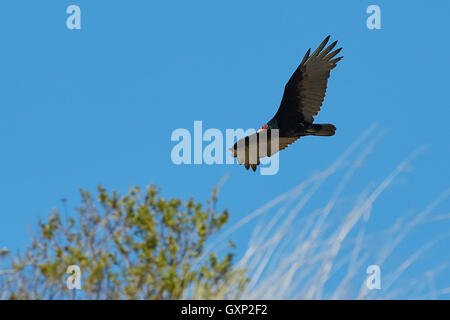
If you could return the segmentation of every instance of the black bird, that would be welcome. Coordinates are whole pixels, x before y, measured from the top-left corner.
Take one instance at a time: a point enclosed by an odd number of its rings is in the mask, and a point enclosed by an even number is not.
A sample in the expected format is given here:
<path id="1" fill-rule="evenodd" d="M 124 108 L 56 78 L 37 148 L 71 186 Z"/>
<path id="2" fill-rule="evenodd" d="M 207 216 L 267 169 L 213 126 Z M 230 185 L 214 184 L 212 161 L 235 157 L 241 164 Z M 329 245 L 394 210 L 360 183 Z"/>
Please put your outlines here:
<path id="1" fill-rule="evenodd" d="M 331 124 L 313 124 L 314 118 L 320 110 L 324 99 L 327 87 L 327 82 L 330 72 L 343 57 L 334 58 L 342 48 L 332 51 L 336 46 L 337 40 L 325 48 L 330 36 L 327 36 L 315 51 L 310 55 L 311 48 L 306 53 L 300 64 L 286 84 L 283 96 L 278 110 L 274 117 L 254 134 L 241 139 L 230 149 L 234 157 L 238 157 L 238 164 L 244 164 L 247 170 L 251 166 L 254 172 L 260 163 L 260 157 L 270 156 L 287 147 L 301 137 L 309 135 L 320 136 L 331 136 L 335 134 L 336 127 Z M 279 147 L 275 150 L 270 150 L 271 129 L 278 129 L 279 139 Z M 267 148 L 259 142 L 262 133 L 267 134 Z"/>

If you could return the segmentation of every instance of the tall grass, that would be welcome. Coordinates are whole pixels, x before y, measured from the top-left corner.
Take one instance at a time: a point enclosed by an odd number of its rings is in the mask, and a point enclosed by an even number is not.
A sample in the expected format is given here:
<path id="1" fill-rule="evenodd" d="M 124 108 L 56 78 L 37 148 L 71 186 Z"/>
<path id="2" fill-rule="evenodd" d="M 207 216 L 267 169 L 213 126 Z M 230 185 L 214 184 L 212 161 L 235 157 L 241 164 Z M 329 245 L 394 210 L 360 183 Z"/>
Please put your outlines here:
<path id="1" fill-rule="evenodd" d="M 413 231 L 427 223 L 434 223 L 450 219 L 450 214 L 434 215 L 435 211 L 450 195 L 450 188 L 446 190 L 419 213 L 409 218 L 400 213 L 392 226 L 372 234 L 367 232 L 371 216 L 378 214 L 373 209 L 375 203 L 394 181 L 409 168 L 412 162 L 425 148 L 416 149 L 375 184 L 371 183 L 350 202 L 344 193 L 351 182 L 355 180 L 358 170 L 373 150 L 380 136 L 374 137 L 376 125 L 369 128 L 328 168 L 315 174 L 289 191 L 274 198 L 246 216 L 220 235 L 210 246 L 216 250 L 234 233 L 254 225 L 245 253 L 241 256 L 235 267 L 247 269 L 249 280 L 246 291 L 237 293 L 242 299 L 372 299 L 376 298 L 393 299 L 441 298 L 450 293 L 450 279 L 436 283 L 436 277 L 447 269 L 450 258 L 446 253 L 425 271 L 416 271 L 405 276 L 414 264 L 421 261 L 428 250 L 437 244 L 449 244 L 448 234 L 432 234 L 418 247 L 408 238 Z M 381 289 L 369 290 L 366 285 L 366 267 L 373 264 L 381 267 Z M 212 298 L 220 299 L 234 296 L 236 292 L 232 292 L 233 284 L 229 283 Z M 330 183 L 334 187 L 325 199 L 323 189 L 330 189 Z M 401 261 L 397 264 L 386 263 L 389 259 Z M 400 255 L 398 248 L 401 244 L 405 247 Z M 323 202 L 317 206 L 317 197 Z M 318 208 L 311 208 L 312 203 Z"/>

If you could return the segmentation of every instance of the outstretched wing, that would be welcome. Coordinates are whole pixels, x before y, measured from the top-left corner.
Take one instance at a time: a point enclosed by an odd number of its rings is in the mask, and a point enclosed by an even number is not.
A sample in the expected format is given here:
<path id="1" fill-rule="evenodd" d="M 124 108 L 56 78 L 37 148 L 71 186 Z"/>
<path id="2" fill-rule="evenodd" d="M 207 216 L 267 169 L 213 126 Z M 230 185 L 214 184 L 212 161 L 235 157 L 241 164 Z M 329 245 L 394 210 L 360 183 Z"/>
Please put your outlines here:
<path id="1" fill-rule="evenodd" d="M 294 126 L 293 131 L 299 122 L 313 122 L 313 117 L 317 115 L 322 105 L 325 95 L 327 87 L 327 82 L 330 72 L 343 57 L 333 58 L 340 52 L 342 48 L 332 51 L 338 42 L 334 42 L 326 48 L 325 47 L 330 37 L 329 35 L 310 56 L 311 49 L 309 49 L 300 64 L 287 83 L 285 87 L 284 94 L 279 109 L 274 117 L 281 126 L 286 126 L 283 131 L 290 132 L 289 126 Z"/>

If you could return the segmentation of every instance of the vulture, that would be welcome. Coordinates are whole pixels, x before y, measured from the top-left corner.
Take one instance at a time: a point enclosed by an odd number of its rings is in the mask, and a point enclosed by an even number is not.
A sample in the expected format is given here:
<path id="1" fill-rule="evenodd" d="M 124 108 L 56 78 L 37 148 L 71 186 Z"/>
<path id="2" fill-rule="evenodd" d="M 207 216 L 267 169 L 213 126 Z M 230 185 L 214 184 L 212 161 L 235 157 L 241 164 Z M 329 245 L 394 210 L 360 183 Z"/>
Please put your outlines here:
<path id="1" fill-rule="evenodd" d="M 247 170 L 251 167 L 254 172 L 260 163 L 260 158 L 272 155 L 279 151 L 284 149 L 301 137 L 310 135 L 317 136 L 331 136 L 335 134 L 336 127 L 331 124 L 314 124 L 314 118 L 320 110 L 324 99 L 327 87 L 327 82 L 330 72 L 343 57 L 335 57 L 343 48 L 334 49 L 338 41 L 326 46 L 331 36 L 327 36 L 314 52 L 310 55 L 311 49 L 307 51 L 301 62 L 286 84 L 279 108 L 275 116 L 255 133 L 239 140 L 230 148 L 233 157 L 237 157 L 238 163 L 243 164 Z M 273 133 L 273 129 L 278 129 L 278 148 L 275 146 L 271 147 L 271 136 L 277 137 Z"/>

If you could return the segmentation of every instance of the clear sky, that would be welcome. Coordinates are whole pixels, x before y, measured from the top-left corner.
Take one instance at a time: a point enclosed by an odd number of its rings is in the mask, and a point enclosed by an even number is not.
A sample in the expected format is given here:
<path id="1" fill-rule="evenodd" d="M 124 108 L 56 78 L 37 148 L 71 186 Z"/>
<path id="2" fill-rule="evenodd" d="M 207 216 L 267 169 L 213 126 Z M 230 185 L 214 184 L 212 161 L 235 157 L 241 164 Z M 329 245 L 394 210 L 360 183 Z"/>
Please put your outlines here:
<path id="1" fill-rule="evenodd" d="M 384 134 L 348 189 L 347 197 L 356 197 L 368 185 L 379 182 L 415 148 L 427 145 L 426 151 L 413 161 L 412 166 L 378 199 L 372 214 L 374 228 L 388 225 L 398 217 L 421 210 L 450 186 L 450 138 L 449 23 L 450 1 L 171 1 L 41 0 L 37 1 L 3 0 L 0 6 L 0 108 L 0 197 L 1 201 L 0 248 L 21 249 L 29 242 L 28 227 L 34 228 L 38 215 L 44 216 L 54 207 L 61 209 L 61 199 L 66 197 L 69 209 L 78 205 L 80 187 L 93 191 L 98 184 L 123 192 L 131 185 L 160 184 L 165 196 L 206 199 L 214 185 L 225 175 L 230 175 L 220 194 L 220 206 L 230 209 L 232 222 L 240 219 L 276 196 L 293 188 L 316 171 L 325 169 L 368 127 L 375 123 Z M 324 105 L 316 121 L 336 124 L 337 134 L 332 138 L 310 137 L 303 138 L 280 154 L 280 169 L 277 175 L 267 176 L 247 171 L 239 165 L 174 165 L 169 154 L 175 143 L 170 141 L 171 132 L 179 127 L 193 131 L 193 120 L 202 120 L 204 129 L 258 128 L 269 120 L 277 110 L 285 84 L 308 48 L 315 48 L 328 34 L 343 47 L 343 59 L 332 72 Z M 371 3 L 381 7 L 381 30 L 368 30 L 366 9 Z M 73 4 L 81 7 L 81 30 L 68 30 L 66 8 Z M 420 243 L 431 236 L 448 230 L 448 223 L 420 234 L 415 242 Z M 450 205 L 449 200 L 435 209 L 437 214 L 449 213 Z M 448 240 L 437 256 L 449 258 Z M 232 240 L 245 247 L 245 237 L 237 233 Z"/>

